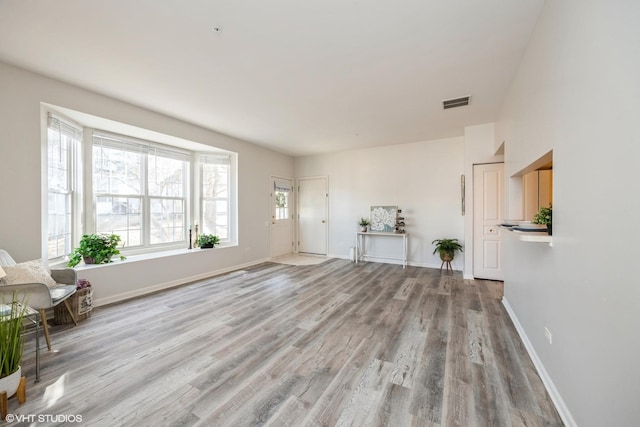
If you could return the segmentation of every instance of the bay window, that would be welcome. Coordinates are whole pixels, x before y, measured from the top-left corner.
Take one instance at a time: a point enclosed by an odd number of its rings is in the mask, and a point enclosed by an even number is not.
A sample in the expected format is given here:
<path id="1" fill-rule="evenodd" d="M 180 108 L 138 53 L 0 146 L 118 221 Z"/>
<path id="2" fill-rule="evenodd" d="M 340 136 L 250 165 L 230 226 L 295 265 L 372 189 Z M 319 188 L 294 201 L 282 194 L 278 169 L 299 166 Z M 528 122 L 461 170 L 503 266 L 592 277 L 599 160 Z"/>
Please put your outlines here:
<path id="1" fill-rule="evenodd" d="M 48 205 L 47 228 L 47 250 L 49 260 L 60 260 L 69 254 L 82 234 L 101 233 L 120 235 L 124 253 L 141 253 L 188 247 L 188 229 L 192 224 L 201 222 L 200 232 L 218 235 L 223 243 L 236 243 L 235 200 L 236 185 L 234 176 L 236 164 L 234 153 L 207 152 L 212 148 L 200 144 L 181 141 L 180 147 L 153 142 L 101 130 L 73 126 L 50 115 L 48 123 L 47 155 Z M 75 192 L 74 178 L 86 184 L 82 194 Z M 84 162 L 74 153 L 86 143 Z M 83 142 L 82 131 L 89 136 Z"/>

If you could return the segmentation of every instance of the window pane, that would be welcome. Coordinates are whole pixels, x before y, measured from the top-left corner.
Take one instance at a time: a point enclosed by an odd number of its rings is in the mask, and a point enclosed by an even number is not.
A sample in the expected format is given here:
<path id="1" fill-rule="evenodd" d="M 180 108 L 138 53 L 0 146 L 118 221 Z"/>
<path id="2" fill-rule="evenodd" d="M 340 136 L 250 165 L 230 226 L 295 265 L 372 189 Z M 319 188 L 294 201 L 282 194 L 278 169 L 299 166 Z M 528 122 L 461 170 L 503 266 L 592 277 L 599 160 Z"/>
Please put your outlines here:
<path id="1" fill-rule="evenodd" d="M 96 198 L 96 231 L 99 233 L 116 234 L 120 236 L 123 246 L 137 246 L 142 244 L 142 197 L 122 197 L 100 196 Z"/>
<path id="2" fill-rule="evenodd" d="M 47 251 L 49 259 L 65 256 L 71 252 L 71 194 L 49 192 L 48 197 L 48 238 Z"/>
<path id="3" fill-rule="evenodd" d="M 187 162 L 175 159 L 148 154 L 149 186 L 149 196 L 183 197 L 185 190 L 184 180 L 187 172 Z"/>
<path id="4" fill-rule="evenodd" d="M 283 191 L 275 191 L 275 219 L 277 220 L 288 219 L 289 215 L 289 192 Z"/>
<path id="5" fill-rule="evenodd" d="M 221 240 L 225 240 L 229 239 L 229 211 L 230 167 L 229 158 L 224 156 L 202 156 L 202 180 L 201 184 L 202 198 L 201 208 L 202 228 L 202 233 L 211 233 L 219 236 Z"/>
<path id="6" fill-rule="evenodd" d="M 153 244 L 177 242 L 186 240 L 185 235 L 184 201 L 181 199 L 152 199 L 150 201 L 150 208 L 151 212 L 150 219 L 150 243 Z"/>
<path id="7" fill-rule="evenodd" d="M 143 154 L 135 152 L 116 149 L 115 148 L 98 145 L 94 145 L 93 150 L 94 160 L 93 179 L 94 191 L 97 193 L 103 193 L 129 195 L 140 195 L 143 191 Z"/>
<path id="8" fill-rule="evenodd" d="M 48 130 L 48 189 L 69 190 L 69 146 L 71 142 L 67 136 L 63 135 L 57 130 L 50 128 Z"/>
<path id="9" fill-rule="evenodd" d="M 48 195 L 47 228 L 47 258 L 52 259 L 62 257 L 69 254 L 72 249 L 72 210 L 74 194 L 72 183 L 73 170 L 72 165 L 74 147 L 78 144 L 82 137 L 81 129 L 50 115 L 48 119 L 47 132 L 47 183 Z"/>

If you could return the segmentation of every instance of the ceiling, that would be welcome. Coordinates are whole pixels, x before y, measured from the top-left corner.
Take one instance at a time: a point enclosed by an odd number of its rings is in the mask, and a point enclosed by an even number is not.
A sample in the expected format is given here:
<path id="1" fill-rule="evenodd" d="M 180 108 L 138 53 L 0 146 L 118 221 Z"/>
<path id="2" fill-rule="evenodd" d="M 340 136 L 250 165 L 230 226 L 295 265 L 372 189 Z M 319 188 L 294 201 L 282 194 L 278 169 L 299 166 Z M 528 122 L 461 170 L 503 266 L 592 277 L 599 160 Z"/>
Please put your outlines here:
<path id="1" fill-rule="evenodd" d="M 464 126 L 494 121 L 539 14 L 543 0 L 321 0 L 0 0 L 0 60 L 216 131 L 297 156 L 384 145 L 407 143 L 462 135 Z M 471 94 L 471 105 L 443 111 L 442 100 Z"/>

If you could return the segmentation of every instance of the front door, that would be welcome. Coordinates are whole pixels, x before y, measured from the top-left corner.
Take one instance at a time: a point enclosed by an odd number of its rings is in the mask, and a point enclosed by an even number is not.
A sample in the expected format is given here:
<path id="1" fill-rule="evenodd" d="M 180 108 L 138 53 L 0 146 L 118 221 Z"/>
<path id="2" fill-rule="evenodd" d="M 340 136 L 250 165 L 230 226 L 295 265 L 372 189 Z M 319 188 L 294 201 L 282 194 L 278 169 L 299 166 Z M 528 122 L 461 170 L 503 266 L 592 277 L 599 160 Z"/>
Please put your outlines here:
<path id="1" fill-rule="evenodd" d="M 298 180 L 298 198 L 299 202 L 298 221 L 298 252 L 305 253 L 327 255 L 328 207 L 328 181 L 326 177 L 319 178 L 303 178 Z"/>
<path id="2" fill-rule="evenodd" d="M 270 189 L 271 215 L 270 238 L 270 253 L 271 257 L 277 257 L 293 253 L 294 247 L 294 226 L 293 211 L 294 201 L 293 180 L 289 178 L 271 177 Z"/>
<path id="3" fill-rule="evenodd" d="M 473 183 L 474 191 L 474 210 L 473 273 L 474 277 L 495 280 L 503 280 L 501 249 L 502 245 L 500 232 L 498 225 L 502 223 L 503 213 L 503 189 L 504 185 L 503 176 L 504 165 L 500 163 L 495 164 L 474 165 Z"/>

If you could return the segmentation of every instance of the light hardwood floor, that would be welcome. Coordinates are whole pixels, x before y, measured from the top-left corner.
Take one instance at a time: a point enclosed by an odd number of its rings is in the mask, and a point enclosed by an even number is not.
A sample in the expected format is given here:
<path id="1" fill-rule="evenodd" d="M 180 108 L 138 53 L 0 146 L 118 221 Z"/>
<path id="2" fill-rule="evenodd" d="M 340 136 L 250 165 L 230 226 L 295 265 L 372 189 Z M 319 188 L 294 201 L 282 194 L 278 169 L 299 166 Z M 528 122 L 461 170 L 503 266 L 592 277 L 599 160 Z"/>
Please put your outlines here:
<path id="1" fill-rule="evenodd" d="M 333 259 L 318 265 L 296 266 L 268 263 L 93 311 L 93 316 L 76 327 L 52 327 L 53 352 L 42 351 L 42 382 L 34 384 L 33 338 L 28 339 L 23 367 L 28 377 L 27 402 L 20 406 L 15 398 L 9 400 L 9 412 L 19 414 L 82 414 L 82 426 L 385 426 L 544 426 L 563 425 L 501 303 L 502 282 L 463 280 L 460 274 L 442 275 L 438 270 L 373 263 L 357 264 Z"/>

